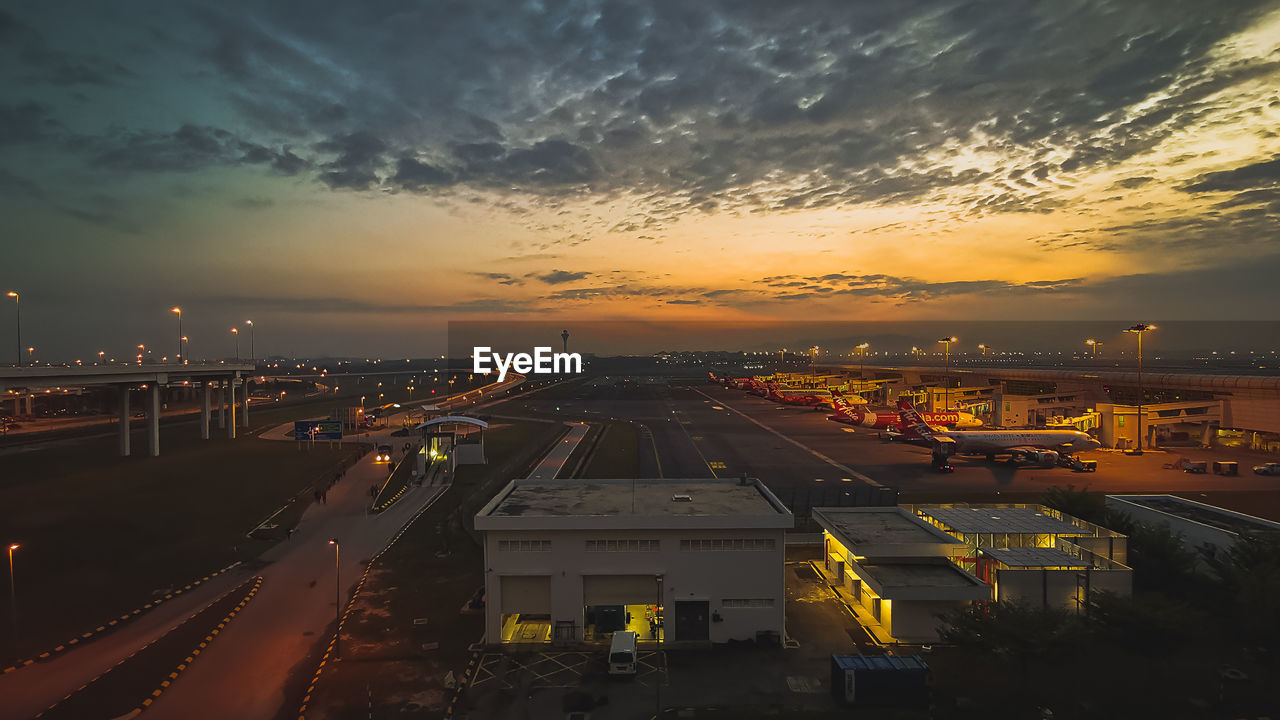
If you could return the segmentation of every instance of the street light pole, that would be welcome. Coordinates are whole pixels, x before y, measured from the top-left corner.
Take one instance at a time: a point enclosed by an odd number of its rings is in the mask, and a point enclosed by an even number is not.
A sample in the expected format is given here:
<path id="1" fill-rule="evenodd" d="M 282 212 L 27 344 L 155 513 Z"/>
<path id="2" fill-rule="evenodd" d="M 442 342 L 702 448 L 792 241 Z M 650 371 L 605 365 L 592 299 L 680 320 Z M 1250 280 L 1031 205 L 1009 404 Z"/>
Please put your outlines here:
<path id="1" fill-rule="evenodd" d="M 14 569 L 14 551 L 21 547 L 18 543 L 10 543 L 8 546 L 8 555 L 10 575 L 10 596 L 11 618 L 15 634 L 17 630 L 17 621 L 18 617 L 17 613 L 16 594 L 15 576 Z"/>
<path id="2" fill-rule="evenodd" d="M 953 336 L 952 337 L 942 338 L 938 342 L 944 343 L 945 347 L 944 372 L 944 379 L 946 383 L 944 390 L 944 412 L 950 410 L 949 399 L 949 387 L 950 383 L 949 370 L 949 349 L 951 344 L 959 340 Z"/>
<path id="3" fill-rule="evenodd" d="M 235 361 L 239 364 L 240 358 L 238 348 L 238 329 L 234 327 L 229 330 L 233 335 L 234 339 L 235 355 Z"/>
<path id="4" fill-rule="evenodd" d="M 178 364 L 182 364 L 183 360 L 182 348 L 184 337 L 182 327 L 182 309 L 179 307 L 175 307 L 170 310 L 178 315 L 179 345 L 177 359 Z"/>
<path id="5" fill-rule="evenodd" d="M 16 342 L 17 356 L 16 360 L 19 367 L 23 365 L 21 357 L 22 347 L 20 317 L 20 307 L 19 294 L 15 291 L 8 291 L 7 296 L 13 298 L 15 303 L 16 322 L 17 334 Z"/>
<path id="6" fill-rule="evenodd" d="M 665 660 L 661 650 L 663 633 L 663 624 L 661 615 L 663 602 L 663 581 L 665 577 L 661 574 L 655 575 L 658 595 L 655 610 L 655 619 L 657 623 L 657 644 L 660 664 Z M 661 717 L 661 689 L 662 673 L 660 667 L 659 674 L 655 679 L 655 712 L 654 716 L 655 720 Z"/>
<path id="7" fill-rule="evenodd" d="M 253 363 L 256 369 L 256 356 L 254 346 L 254 324 L 252 320 L 246 320 L 245 324 L 249 326 L 250 334 L 251 363 Z"/>
<path id="8" fill-rule="evenodd" d="M 870 343 L 864 342 L 856 346 L 860 353 L 859 377 L 860 385 L 863 378 L 863 373 L 865 358 L 865 352 Z"/>
<path id="9" fill-rule="evenodd" d="M 1136 454 L 1142 454 L 1143 450 L 1143 404 L 1145 397 L 1142 376 L 1143 363 L 1142 358 L 1142 336 L 1147 331 L 1158 329 L 1155 324 L 1138 323 L 1124 331 L 1137 334 L 1138 374 L 1139 395 L 1137 409 L 1137 432 L 1138 436 Z"/>
<path id="10" fill-rule="evenodd" d="M 342 609 L 341 604 L 340 561 L 340 549 L 337 537 L 329 539 L 329 544 L 334 547 L 335 559 L 335 618 L 338 624 L 335 629 L 335 641 L 334 645 L 335 659 L 340 659 L 340 626 Z"/>
<path id="11" fill-rule="evenodd" d="M 1102 343 L 1095 339 L 1091 338 L 1085 341 L 1087 345 L 1091 346 L 1092 357 L 1096 359 L 1097 349 Z"/>

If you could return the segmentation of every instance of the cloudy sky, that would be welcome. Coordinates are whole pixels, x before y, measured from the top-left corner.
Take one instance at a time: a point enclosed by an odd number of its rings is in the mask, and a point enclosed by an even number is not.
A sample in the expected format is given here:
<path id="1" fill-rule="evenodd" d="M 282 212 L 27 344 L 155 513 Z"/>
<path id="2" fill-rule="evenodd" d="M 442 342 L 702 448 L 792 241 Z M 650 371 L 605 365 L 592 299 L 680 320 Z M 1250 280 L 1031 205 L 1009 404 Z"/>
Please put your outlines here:
<path id="1" fill-rule="evenodd" d="M 509 2 L 64 2 L 0 3 L 0 137 L 1 287 L 22 292 L 24 340 L 49 359 L 115 352 L 173 335 L 171 305 L 183 305 L 193 355 L 230 353 L 229 326 L 253 317 L 267 352 L 425 355 L 449 320 L 680 318 L 705 320 L 1136 319 L 1272 319 L 1280 300 L 1280 2 L 1123 0 L 1043 2 Z M 0 332 L 9 335 L 13 312 L 0 310 Z"/>

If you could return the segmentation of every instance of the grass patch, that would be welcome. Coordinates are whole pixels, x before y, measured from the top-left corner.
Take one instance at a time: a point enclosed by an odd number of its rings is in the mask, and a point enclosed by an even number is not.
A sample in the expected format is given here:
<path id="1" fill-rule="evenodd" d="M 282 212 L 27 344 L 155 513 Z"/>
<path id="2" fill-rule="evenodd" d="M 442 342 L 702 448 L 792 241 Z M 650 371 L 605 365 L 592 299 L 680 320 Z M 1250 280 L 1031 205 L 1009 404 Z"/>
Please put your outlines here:
<path id="1" fill-rule="evenodd" d="M 0 487 L 0 524 L 6 535 L 2 540 L 23 544 L 15 556 L 19 627 L 16 633 L 8 622 L 0 628 L 0 660 L 17 660 L 45 650 L 153 599 L 155 591 L 182 585 L 237 560 L 252 560 L 276 539 L 249 539 L 244 535 L 291 498 L 302 493 L 294 508 L 299 513 L 311 500 L 308 485 L 330 479 L 340 465 L 354 461 L 363 450 L 350 442 L 340 449 L 323 446 L 301 453 L 293 443 L 248 438 L 200 440 L 195 426 L 177 426 L 162 433 L 162 457 L 117 457 L 114 438 L 86 439 L 77 443 L 6 456 Z M 6 592 L 0 602 L 7 616 L 10 604 Z"/>
<path id="2" fill-rule="evenodd" d="M 451 695 L 444 687 L 444 675 L 451 670 L 460 677 L 470 655 L 466 648 L 483 634 L 483 615 L 460 614 L 463 605 L 483 582 L 482 551 L 468 532 L 475 512 L 512 477 L 517 477 L 544 452 L 560 431 L 560 426 L 534 422 L 504 422 L 491 427 L 485 440 L 488 464 L 459 466 L 453 484 L 373 566 L 344 628 L 342 661 L 328 665 L 310 701 L 308 715 L 331 717 L 368 717 L 368 693 L 373 693 L 374 717 L 439 717 Z M 426 619 L 424 624 L 414 624 L 414 619 Z M 411 704 L 417 711 L 404 712 Z"/>

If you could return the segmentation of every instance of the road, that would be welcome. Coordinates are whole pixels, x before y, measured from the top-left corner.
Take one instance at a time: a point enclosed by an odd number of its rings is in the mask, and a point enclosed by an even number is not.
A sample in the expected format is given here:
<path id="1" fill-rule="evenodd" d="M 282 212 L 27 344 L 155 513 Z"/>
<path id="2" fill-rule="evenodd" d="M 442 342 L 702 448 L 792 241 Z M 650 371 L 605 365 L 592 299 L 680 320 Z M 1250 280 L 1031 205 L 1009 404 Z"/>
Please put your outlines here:
<path id="1" fill-rule="evenodd" d="M 305 511 L 292 537 L 265 552 L 254 567 L 238 568 L 169 601 L 115 631 L 59 655 L 52 661 L 34 664 L 0 676 L 0 720 L 26 720 L 98 676 L 131 653 L 167 633 L 192 614 L 254 573 L 264 576 L 264 585 L 256 598 L 165 694 L 148 711 L 148 717 L 197 718 L 273 718 L 283 708 L 287 680 L 294 669 L 309 674 L 315 668 L 305 666 L 310 651 L 331 632 L 335 616 L 335 588 L 340 585 L 343 607 L 369 559 L 384 547 L 407 521 L 445 489 L 443 485 L 411 488 L 399 501 L 379 515 L 366 515 L 370 486 L 384 482 L 388 466 L 374 463 L 372 452 L 347 471 L 344 479 L 328 491 L 326 504 L 313 504 Z M 480 395 L 470 390 L 466 401 L 512 390 L 523 379 L 516 376 Z M 261 432 L 261 438 L 284 440 L 292 422 Z M 335 582 L 335 554 L 329 538 L 339 538 L 340 584 Z M 374 443 L 390 439 L 391 428 L 358 439 Z M 456 401 L 444 401 L 445 406 L 464 403 L 461 393 Z"/>
<path id="2" fill-rule="evenodd" d="M 554 479 L 564 466 L 572 453 L 577 447 L 586 434 L 590 426 L 580 423 L 575 423 L 570 425 L 567 432 L 538 464 L 532 471 L 527 479 L 534 480 L 543 480 Z"/>

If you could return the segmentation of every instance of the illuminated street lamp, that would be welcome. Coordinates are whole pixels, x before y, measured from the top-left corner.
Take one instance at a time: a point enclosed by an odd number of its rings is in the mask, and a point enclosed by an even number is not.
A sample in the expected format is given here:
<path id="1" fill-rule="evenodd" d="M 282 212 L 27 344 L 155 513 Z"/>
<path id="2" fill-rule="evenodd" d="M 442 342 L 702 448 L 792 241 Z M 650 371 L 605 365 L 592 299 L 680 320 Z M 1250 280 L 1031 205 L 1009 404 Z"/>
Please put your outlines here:
<path id="1" fill-rule="evenodd" d="M 979 343 L 978 348 L 982 350 L 982 354 L 984 358 L 986 356 L 988 347 L 984 344 L 980 344 Z"/>
<path id="2" fill-rule="evenodd" d="M 14 551 L 20 548 L 20 544 L 11 542 L 8 546 L 8 553 L 10 581 L 10 595 L 11 619 L 15 633 L 17 630 L 17 614 L 16 591 L 14 568 Z"/>
<path id="3" fill-rule="evenodd" d="M 1142 454 L 1143 432 L 1143 411 L 1144 391 L 1142 377 L 1142 337 L 1145 332 L 1158 328 L 1155 324 L 1138 323 L 1124 331 L 1137 335 L 1138 376 L 1139 392 L 1137 411 L 1137 432 L 1138 436 L 1136 454 Z"/>
<path id="4" fill-rule="evenodd" d="M 256 368 L 256 356 L 254 346 L 254 324 L 252 320 L 246 320 L 245 323 L 249 328 L 250 336 L 250 341 L 251 361 Z"/>
<path id="5" fill-rule="evenodd" d="M 33 364 L 34 347 L 27 347 L 28 357 L 28 365 Z"/>
<path id="6" fill-rule="evenodd" d="M 1085 340 L 1085 343 L 1091 347 L 1091 353 L 1092 357 L 1096 358 L 1097 350 L 1098 346 L 1102 345 L 1103 343 L 1092 338 Z"/>
<path id="7" fill-rule="evenodd" d="M 20 300 L 19 293 L 15 291 L 7 291 L 7 297 L 12 297 L 15 303 L 15 307 L 17 334 L 16 340 L 17 356 L 16 361 L 19 367 L 22 367 L 21 352 L 22 345 L 20 321 Z"/>
<path id="8" fill-rule="evenodd" d="M 329 544 L 334 547 L 335 561 L 335 617 L 338 623 L 335 629 L 335 641 L 334 645 L 335 659 L 340 659 L 340 629 L 342 608 L 341 607 L 340 557 L 340 548 L 338 539 L 335 537 L 329 539 Z"/>
<path id="9" fill-rule="evenodd" d="M 818 353 L 820 348 L 816 344 L 809 349 L 810 351 L 811 360 L 810 364 L 811 376 L 816 376 L 816 356 Z"/>
<path id="10" fill-rule="evenodd" d="M 864 342 L 855 347 L 860 351 L 859 380 L 861 381 L 863 377 L 863 367 L 865 359 L 865 352 L 870 343 Z"/>
<path id="11" fill-rule="evenodd" d="M 182 354 L 184 338 L 182 328 L 182 309 L 179 307 L 173 307 L 170 312 L 176 313 L 178 318 L 179 340 L 179 344 L 178 353 L 176 358 L 179 364 L 182 364 L 183 358 Z"/>
<path id="12" fill-rule="evenodd" d="M 944 354 L 944 379 L 946 383 L 944 391 L 944 411 L 950 410 L 949 397 L 949 388 L 950 384 L 949 369 L 949 353 L 950 345 L 958 341 L 958 338 L 952 336 L 939 339 L 938 342 L 943 343 L 945 347 Z"/>
<path id="13" fill-rule="evenodd" d="M 238 346 L 238 328 L 233 327 L 229 329 L 233 335 L 234 339 L 235 355 L 235 359 L 238 364 L 240 359 L 239 353 Z"/>
<path id="14" fill-rule="evenodd" d="M 105 351 L 100 351 L 96 354 L 98 354 L 100 364 L 103 364 L 105 360 Z"/>

